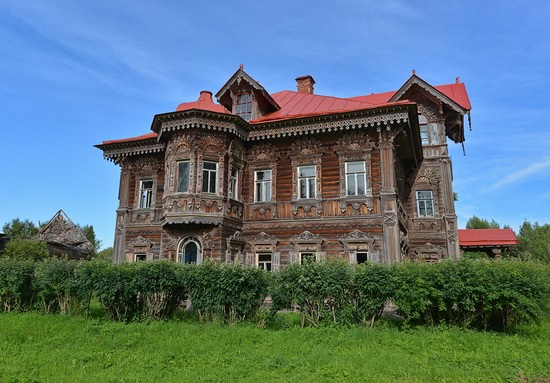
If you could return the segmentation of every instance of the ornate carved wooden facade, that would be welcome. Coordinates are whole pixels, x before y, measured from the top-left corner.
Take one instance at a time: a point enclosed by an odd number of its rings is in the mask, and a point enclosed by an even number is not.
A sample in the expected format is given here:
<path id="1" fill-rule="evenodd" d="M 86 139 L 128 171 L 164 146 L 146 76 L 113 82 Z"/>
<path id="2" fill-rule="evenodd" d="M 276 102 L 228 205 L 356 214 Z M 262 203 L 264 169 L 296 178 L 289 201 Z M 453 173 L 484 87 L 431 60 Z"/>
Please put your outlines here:
<path id="1" fill-rule="evenodd" d="M 283 91 L 272 95 L 240 68 L 215 96 L 220 104 L 213 103 L 211 92 L 203 91 L 197 101 L 179 105 L 177 111 L 154 116 L 151 133 L 140 137 L 103 142 L 99 147 L 106 157 L 121 166 L 120 203 L 117 213 L 114 252 L 115 262 L 157 259 L 171 259 L 178 262 L 197 263 L 210 258 L 223 262 L 243 262 L 274 270 L 287 263 L 318 260 L 328 256 L 341 256 L 353 263 L 367 261 L 394 262 L 406 258 L 432 260 L 458 256 L 457 228 L 453 197 L 451 161 L 447 149 L 447 139 L 464 142 L 463 116 L 471 109 L 463 83 L 433 87 L 414 75 L 396 92 L 343 99 L 313 94 L 313 79 L 308 76 L 297 78 L 299 92 Z"/>

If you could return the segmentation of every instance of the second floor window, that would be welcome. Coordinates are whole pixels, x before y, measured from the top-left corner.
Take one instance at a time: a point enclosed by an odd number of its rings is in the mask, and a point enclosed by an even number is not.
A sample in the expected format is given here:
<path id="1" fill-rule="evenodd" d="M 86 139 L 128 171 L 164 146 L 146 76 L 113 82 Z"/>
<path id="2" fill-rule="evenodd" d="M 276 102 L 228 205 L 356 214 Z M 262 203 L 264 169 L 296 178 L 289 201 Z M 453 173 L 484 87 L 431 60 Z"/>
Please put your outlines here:
<path id="1" fill-rule="evenodd" d="M 189 192 L 190 169 L 190 161 L 180 161 L 178 163 L 177 188 L 176 192 L 180 193 L 184 193 Z"/>
<path id="2" fill-rule="evenodd" d="M 235 201 L 238 197 L 238 192 L 237 194 L 238 188 L 238 169 L 234 168 L 232 168 L 231 174 L 230 185 L 230 189 L 229 194 L 230 198 L 235 199 Z"/>
<path id="3" fill-rule="evenodd" d="M 345 166 L 346 176 L 346 194 L 349 196 L 357 196 L 366 194 L 366 182 L 365 161 L 356 161 L 354 162 L 346 162 Z"/>
<path id="4" fill-rule="evenodd" d="M 253 99 L 251 93 L 242 93 L 237 95 L 236 100 L 236 106 L 235 104 L 236 109 L 235 114 L 243 118 L 244 120 L 249 121 L 252 117 L 252 109 Z"/>
<path id="5" fill-rule="evenodd" d="M 140 191 L 139 204 L 139 208 L 150 208 L 152 204 L 153 190 L 153 180 L 141 180 L 140 183 Z"/>
<path id="6" fill-rule="evenodd" d="M 315 176 L 316 169 L 314 165 L 310 166 L 301 166 L 298 168 L 299 180 L 299 198 L 301 199 L 316 198 L 316 174 Z"/>
<path id="7" fill-rule="evenodd" d="M 417 207 L 417 211 L 418 217 L 434 217 L 434 206 L 433 195 L 432 191 L 417 191 L 416 194 Z"/>
<path id="8" fill-rule="evenodd" d="M 216 193 L 217 166 L 216 162 L 205 161 L 203 165 L 202 189 L 202 192 L 209 193 Z"/>
<path id="9" fill-rule="evenodd" d="M 437 128 L 437 124 L 433 123 L 426 123 L 420 125 L 420 133 L 421 137 L 422 145 L 435 145 L 439 143 Z"/>
<path id="10" fill-rule="evenodd" d="M 267 202 L 271 201 L 271 182 L 272 176 L 271 170 L 259 170 L 255 172 L 255 202 Z"/>

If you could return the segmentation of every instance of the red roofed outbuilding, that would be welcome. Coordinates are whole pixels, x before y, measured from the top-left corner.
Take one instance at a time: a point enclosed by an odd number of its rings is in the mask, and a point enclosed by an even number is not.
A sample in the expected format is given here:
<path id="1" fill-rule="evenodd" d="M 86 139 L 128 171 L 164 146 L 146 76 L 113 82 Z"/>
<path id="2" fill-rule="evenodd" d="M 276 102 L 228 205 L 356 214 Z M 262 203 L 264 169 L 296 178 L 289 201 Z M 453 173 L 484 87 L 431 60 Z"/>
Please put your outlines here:
<path id="1" fill-rule="evenodd" d="M 516 236 L 512 229 L 459 229 L 458 232 L 460 248 L 462 252 L 484 252 L 493 257 L 499 257 L 502 252 L 508 252 L 512 246 L 517 245 L 518 241 Z"/>

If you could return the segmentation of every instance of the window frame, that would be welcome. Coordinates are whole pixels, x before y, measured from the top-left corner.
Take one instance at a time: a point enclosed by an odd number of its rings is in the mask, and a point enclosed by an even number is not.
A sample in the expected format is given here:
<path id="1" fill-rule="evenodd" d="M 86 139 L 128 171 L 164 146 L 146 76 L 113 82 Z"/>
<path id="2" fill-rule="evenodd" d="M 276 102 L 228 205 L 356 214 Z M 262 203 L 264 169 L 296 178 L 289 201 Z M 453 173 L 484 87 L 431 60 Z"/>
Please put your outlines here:
<path id="1" fill-rule="evenodd" d="M 345 177 L 346 197 L 350 197 L 367 196 L 367 170 L 366 161 L 362 160 L 356 160 L 354 161 L 346 161 L 344 171 L 345 169 Z M 364 169 L 360 172 L 350 172 L 348 166 L 351 164 L 358 164 L 361 163 Z M 355 194 L 349 194 L 350 190 L 348 177 L 353 176 L 355 184 Z M 363 193 L 359 194 L 359 185 L 358 178 L 359 174 L 363 176 Z"/>
<path id="2" fill-rule="evenodd" d="M 180 160 L 178 161 L 177 162 L 177 170 L 176 193 L 188 193 L 190 192 L 191 184 L 191 161 L 189 160 Z M 180 190 L 180 165 L 182 165 L 183 164 L 187 164 L 188 168 L 187 181 L 187 189 L 185 190 Z"/>
<path id="3" fill-rule="evenodd" d="M 416 199 L 417 215 L 420 218 L 435 218 L 435 207 L 434 194 L 432 190 L 422 189 L 424 190 L 416 190 L 415 195 Z M 430 198 L 421 198 L 419 193 L 430 193 Z M 431 207 L 431 215 L 427 214 L 428 210 L 428 202 Z M 421 214 L 422 209 L 424 209 L 424 214 Z M 421 209 L 421 204 L 423 206 Z"/>
<path id="4" fill-rule="evenodd" d="M 235 167 L 231 167 L 230 177 L 230 181 L 229 185 L 230 189 L 228 195 L 229 193 L 229 198 L 233 199 L 234 200 L 238 200 L 239 195 L 238 190 L 239 173 L 239 169 Z"/>
<path id="5" fill-rule="evenodd" d="M 202 247 L 201 243 L 199 239 L 193 235 L 183 237 L 178 245 L 177 252 L 177 262 L 181 264 L 192 264 L 199 265 L 202 261 Z M 196 259 L 195 263 L 191 262 L 185 262 L 185 252 L 186 246 L 191 243 L 192 243 L 196 246 L 197 250 Z"/>
<path id="6" fill-rule="evenodd" d="M 317 167 L 314 163 L 309 165 L 301 165 L 297 167 L 297 174 L 298 178 L 297 187 L 298 188 L 297 193 L 298 199 L 315 199 L 317 195 Z M 302 176 L 301 173 L 304 168 L 313 168 L 313 176 Z M 306 182 L 305 183 L 305 196 L 302 195 L 302 181 Z M 311 180 L 313 180 L 313 185 L 309 185 Z"/>
<path id="7" fill-rule="evenodd" d="M 256 253 L 256 267 L 257 267 L 265 271 L 269 272 L 273 271 L 273 253 L 271 252 L 258 252 L 260 253 Z M 261 261 L 260 258 L 262 256 L 269 256 L 269 261 Z M 265 266 L 270 265 L 267 267 Z"/>
<path id="8" fill-rule="evenodd" d="M 254 201 L 258 203 L 267 202 L 272 202 L 272 184 L 273 174 L 272 169 L 259 169 L 254 171 Z M 269 173 L 269 180 L 258 180 L 258 173 Z M 258 190 L 259 186 L 261 189 L 260 193 Z M 259 193 L 261 194 L 261 199 L 260 197 Z"/>
<path id="9" fill-rule="evenodd" d="M 202 166 L 202 182 L 201 189 L 202 193 L 213 194 L 217 194 L 218 174 L 219 166 L 218 162 L 209 160 L 204 160 Z M 215 164 L 215 169 L 206 169 L 205 164 Z M 207 190 L 205 190 L 205 185 L 206 187 Z M 204 183 L 206 179 L 206 184 Z"/>
<path id="10" fill-rule="evenodd" d="M 154 190 L 154 179 L 150 178 L 145 179 L 140 180 L 138 195 L 138 209 L 148 209 L 152 208 L 153 204 Z M 146 182 L 151 182 L 151 188 L 145 188 L 144 185 Z"/>
<path id="11" fill-rule="evenodd" d="M 299 254 L 299 263 L 302 265 L 312 262 L 317 262 L 318 258 L 318 252 L 316 251 L 300 251 Z"/>
<path id="12" fill-rule="evenodd" d="M 235 97 L 235 114 L 240 117 L 247 121 L 252 119 L 254 99 L 253 93 L 250 91 L 246 92 L 242 92 L 238 93 Z M 241 101 L 246 95 L 247 99 L 243 102 Z"/>

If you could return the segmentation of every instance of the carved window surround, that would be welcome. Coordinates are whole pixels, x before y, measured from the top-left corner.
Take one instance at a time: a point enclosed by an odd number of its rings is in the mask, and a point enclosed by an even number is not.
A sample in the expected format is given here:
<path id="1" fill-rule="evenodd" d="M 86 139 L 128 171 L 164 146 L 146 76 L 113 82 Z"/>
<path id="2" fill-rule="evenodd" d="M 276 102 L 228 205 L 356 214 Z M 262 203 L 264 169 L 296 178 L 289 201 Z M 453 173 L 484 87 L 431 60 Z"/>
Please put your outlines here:
<path id="1" fill-rule="evenodd" d="M 225 263 L 239 262 L 243 263 L 244 261 L 243 256 L 243 252 L 245 244 L 246 243 L 240 231 L 236 231 L 233 235 L 226 239 L 226 250 L 225 257 L 226 255 Z"/>
<path id="2" fill-rule="evenodd" d="M 290 260 L 291 263 L 301 262 L 300 254 L 304 252 L 315 253 L 317 262 L 325 258 L 326 253 L 321 251 L 321 246 L 324 239 L 320 234 L 314 234 L 306 230 L 300 234 L 296 234 L 290 238 L 290 241 L 294 247 L 294 250 L 289 252 Z"/>
<path id="3" fill-rule="evenodd" d="M 413 221 L 420 222 L 420 220 L 428 222 L 440 219 L 438 197 L 438 186 L 441 180 L 440 176 L 434 169 L 424 168 L 418 173 L 411 191 L 413 212 Z M 432 191 L 433 210 L 434 214 L 433 217 L 421 217 L 418 215 L 417 200 L 417 191 Z"/>
<path id="4" fill-rule="evenodd" d="M 126 259 L 128 262 L 132 262 L 136 261 L 136 254 L 146 254 L 146 261 L 152 261 L 154 257 L 154 253 L 152 252 L 152 248 L 153 244 L 152 241 L 141 236 L 138 236 L 133 240 L 127 243 L 126 252 Z"/>
<path id="5" fill-rule="evenodd" d="M 374 253 L 373 246 L 375 242 L 375 236 L 371 233 L 365 233 L 358 229 L 356 229 L 349 233 L 350 234 L 345 234 L 339 237 L 340 240 L 344 246 L 345 252 L 348 256 L 349 264 L 357 264 L 357 252 L 368 252 L 368 261 L 379 262 L 379 257 L 378 253 Z"/>
<path id="6" fill-rule="evenodd" d="M 321 214 L 323 209 L 322 204 L 322 163 L 323 149 L 319 141 L 314 138 L 304 138 L 294 142 L 291 146 L 289 152 L 289 158 L 291 159 L 292 169 L 293 190 L 291 200 L 292 211 L 295 216 L 298 213 L 298 209 L 302 208 L 307 213 L 314 207 L 316 214 Z M 316 178 L 315 189 L 315 198 L 299 199 L 299 176 L 298 171 L 299 167 L 309 165 L 315 166 L 315 174 Z"/>
<path id="7" fill-rule="evenodd" d="M 242 141 L 238 139 L 234 139 L 231 143 L 228 149 L 228 177 L 227 182 L 228 188 L 227 195 L 230 196 L 232 191 L 228 189 L 232 187 L 232 173 L 233 169 L 237 169 L 237 188 L 236 193 L 237 201 L 243 202 L 242 194 L 242 182 L 244 174 L 244 147 Z"/>
<path id="8" fill-rule="evenodd" d="M 271 253 L 272 271 L 276 271 L 279 270 L 280 264 L 280 252 L 277 251 L 277 247 L 278 239 L 276 236 L 267 234 L 264 232 L 262 232 L 257 235 L 249 237 L 248 242 L 252 251 L 247 253 L 246 254 L 246 262 L 257 266 L 258 260 L 258 254 L 263 253 Z"/>
<path id="9" fill-rule="evenodd" d="M 440 261 L 445 253 L 444 249 L 429 242 L 424 245 L 416 248 L 415 252 L 416 256 L 415 255 L 415 260 L 421 262 L 426 262 L 431 263 Z"/>

